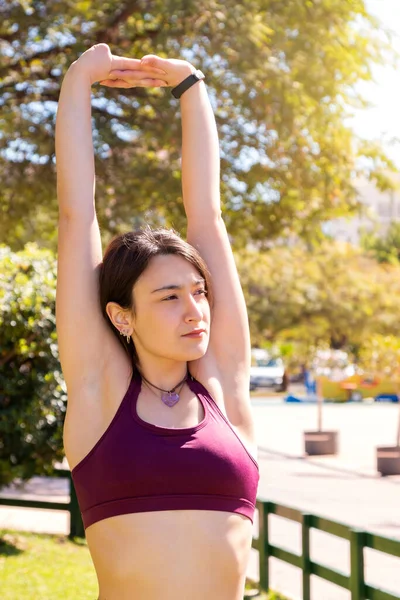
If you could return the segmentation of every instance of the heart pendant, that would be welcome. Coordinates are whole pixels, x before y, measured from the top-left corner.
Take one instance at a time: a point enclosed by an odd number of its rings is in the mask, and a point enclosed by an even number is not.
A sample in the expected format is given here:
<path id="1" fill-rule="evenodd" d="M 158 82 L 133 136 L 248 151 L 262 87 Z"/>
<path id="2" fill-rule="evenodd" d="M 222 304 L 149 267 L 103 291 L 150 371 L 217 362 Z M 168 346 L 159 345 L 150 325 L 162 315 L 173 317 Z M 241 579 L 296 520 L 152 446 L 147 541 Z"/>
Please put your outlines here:
<path id="1" fill-rule="evenodd" d="M 168 392 L 162 394 L 161 398 L 164 404 L 168 406 L 169 407 L 173 407 L 179 400 L 179 394 L 175 392 L 175 393 L 172 392 L 168 393 Z"/>

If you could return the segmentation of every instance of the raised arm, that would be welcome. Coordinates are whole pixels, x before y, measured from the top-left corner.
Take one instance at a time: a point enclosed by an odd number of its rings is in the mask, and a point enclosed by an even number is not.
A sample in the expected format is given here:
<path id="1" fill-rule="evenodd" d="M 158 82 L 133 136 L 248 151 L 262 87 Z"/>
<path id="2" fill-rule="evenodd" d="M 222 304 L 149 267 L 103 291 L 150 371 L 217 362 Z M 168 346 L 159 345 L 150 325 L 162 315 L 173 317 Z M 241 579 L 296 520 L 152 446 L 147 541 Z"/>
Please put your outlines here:
<path id="1" fill-rule="evenodd" d="M 86 51 L 69 69 L 63 81 L 59 102 L 56 125 L 57 189 L 59 208 L 58 263 L 56 306 L 56 318 L 60 359 L 68 390 L 75 388 L 82 394 L 85 386 L 93 387 L 99 384 L 105 358 L 110 348 L 109 344 L 115 344 L 114 337 L 105 322 L 101 313 L 98 295 L 98 267 L 102 260 L 102 247 L 95 209 L 95 178 L 91 118 L 91 85 L 96 82 L 106 80 L 113 68 L 131 69 L 137 85 L 149 84 L 149 73 L 140 67 L 140 60 L 114 57 L 106 44 L 100 44 Z"/>
<path id="2" fill-rule="evenodd" d="M 249 394 L 249 380 L 251 353 L 248 319 L 246 306 L 227 232 L 221 213 L 220 200 L 220 164 L 218 134 L 213 112 L 204 82 L 200 81 L 183 94 L 180 101 L 182 118 L 182 175 L 183 197 L 187 221 L 187 240 L 196 247 L 206 262 L 211 273 L 215 301 L 211 331 L 210 346 L 219 368 L 223 388 L 226 392 L 224 401 L 229 419 L 234 425 L 251 428 L 251 422 Z"/>
<path id="3" fill-rule="evenodd" d="M 95 178 L 91 120 L 91 86 L 93 82 L 93 67 L 101 58 L 98 51 L 92 50 L 88 56 L 83 56 L 70 67 L 63 81 L 59 101 L 56 124 L 57 194 L 59 206 L 57 293 L 56 295 L 56 316 L 58 340 L 61 364 L 69 392 L 83 387 L 85 376 L 89 386 L 98 378 L 97 366 L 103 359 L 99 355 L 100 339 L 106 328 L 98 307 L 98 292 L 96 270 L 102 259 L 101 239 L 95 211 L 94 198 Z"/>
<path id="4" fill-rule="evenodd" d="M 228 416 L 233 425 L 252 428 L 249 393 L 249 378 L 251 354 L 249 326 L 246 306 L 227 232 L 221 215 L 220 198 L 220 167 L 218 135 L 214 116 L 204 81 L 199 81 L 182 94 L 180 101 L 182 120 L 182 178 L 184 207 L 187 217 L 187 241 L 197 248 L 206 262 L 211 273 L 214 293 L 214 306 L 210 342 L 210 352 L 217 364 L 225 393 L 225 403 Z M 167 71 L 168 85 L 175 86 L 196 69 L 186 61 L 164 60 L 153 56 L 142 60 Z"/>
<path id="5" fill-rule="evenodd" d="M 82 68 L 83 64 L 78 61 L 71 65 L 64 79 L 59 100 L 56 124 L 57 193 L 60 217 L 94 218 L 94 193 L 95 179 L 91 119 L 91 83 L 90 73 L 87 69 Z"/>

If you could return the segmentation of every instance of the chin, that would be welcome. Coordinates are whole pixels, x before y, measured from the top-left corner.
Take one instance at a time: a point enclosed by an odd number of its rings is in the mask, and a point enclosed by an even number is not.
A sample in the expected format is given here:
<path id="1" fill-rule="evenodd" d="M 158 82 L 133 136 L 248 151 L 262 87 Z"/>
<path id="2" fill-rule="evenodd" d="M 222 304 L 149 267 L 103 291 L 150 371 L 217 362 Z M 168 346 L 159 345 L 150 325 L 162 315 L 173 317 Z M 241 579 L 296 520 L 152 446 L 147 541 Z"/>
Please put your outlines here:
<path id="1" fill-rule="evenodd" d="M 208 347 L 208 339 L 206 343 L 200 343 L 195 347 L 188 351 L 187 347 L 183 353 L 177 353 L 176 360 L 189 361 L 193 361 L 197 360 L 201 358 L 206 354 Z"/>
<path id="2" fill-rule="evenodd" d="M 190 353 L 190 358 L 186 359 L 189 361 L 194 360 L 196 360 L 203 357 L 206 353 L 208 348 L 207 347 L 202 347 L 197 350 L 197 352 L 193 351 L 194 352 Z"/>

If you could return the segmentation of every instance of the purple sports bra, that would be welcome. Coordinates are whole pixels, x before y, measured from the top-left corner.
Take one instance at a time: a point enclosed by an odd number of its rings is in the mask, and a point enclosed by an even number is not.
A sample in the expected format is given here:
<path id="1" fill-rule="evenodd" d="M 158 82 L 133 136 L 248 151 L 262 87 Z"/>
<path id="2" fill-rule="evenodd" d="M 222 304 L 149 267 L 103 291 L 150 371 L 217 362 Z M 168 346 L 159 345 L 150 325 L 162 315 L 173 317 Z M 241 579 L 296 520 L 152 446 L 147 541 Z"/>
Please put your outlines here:
<path id="1" fill-rule="evenodd" d="M 115 415 L 107 429 L 91 450 L 71 472 L 85 528 L 101 520 L 118 515 L 141 512 L 186 509 L 225 511 L 246 516 L 253 522 L 258 484 L 260 476 L 257 463 L 247 450 L 213 399 L 201 383 L 189 376 L 187 383 L 203 404 L 205 417 L 198 425 L 189 428 L 171 429 L 157 426 L 146 422 L 139 417 L 136 408 L 141 385 L 141 375 L 135 372 L 128 389 Z"/>

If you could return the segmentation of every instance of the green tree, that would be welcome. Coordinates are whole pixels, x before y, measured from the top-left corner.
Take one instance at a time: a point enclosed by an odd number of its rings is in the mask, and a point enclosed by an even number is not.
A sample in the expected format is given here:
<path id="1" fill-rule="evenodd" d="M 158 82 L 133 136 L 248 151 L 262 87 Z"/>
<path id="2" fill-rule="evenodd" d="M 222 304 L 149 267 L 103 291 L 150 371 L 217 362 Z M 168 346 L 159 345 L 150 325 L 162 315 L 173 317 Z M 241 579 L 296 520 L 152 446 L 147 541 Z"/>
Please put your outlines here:
<path id="1" fill-rule="evenodd" d="M 381 263 L 399 264 L 400 260 L 400 223 L 395 221 L 391 223 L 385 236 L 377 231 L 366 231 L 361 235 L 360 246 Z"/>
<path id="2" fill-rule="evenodd" d="M 367 373 L 396 380 L 400 385 L 400 338 L 392 335 L 386 335 L 376 334 L 364 340 L 360 346 L 358 353 L 358 365 Z"/>
<path id="3" fill-rule="evenodd" d="M 400 397 L 400 337 L 391 335 L 381 335 L 377 334 L 364 341 L 359 350 L 358 357 L 358 365 L 373 376 L 389 378 L 395 385 L 395 390 L 398 397 Z M 400 413 L 399 411 L 396 439 L 395 443 L 398 448 L 400 447 Z"/>
<path id="4" fill-rule="evenodd" d="M 400 301 L 400 266 L 380 265 L 372 258 L 364 256 L 361 250 L 345 244 L 329 241 L 312 251 L 303 246 L 276 247 L 266 253 L 251 251 L 237 253 L 236 258 L 247 303 L 253 345 L 263 345 L 267 342 L 294 344 L 296 348 L 291 348 L 292 355 L 295 350 L 306 358 L 318 347 L 324 347 L 349 350 L 357 354 L 358 348 L 373 334 L 400 336 L 400 324 L 398 318 L 398 308 Z"/>
<path id="5" fill-rule="evenodd" d="M 17 477 L 28 478 L 35 474 L 50 474 L 54 462 L 63 458 L 62 427 L 65 412 L 66 392 L 60 369 L 55 323 L 55 309 L 56 265 L 53 253 L 49 250 L 38 249 L 34 243 L 16 254 L 4 246 L 0 246 L 0 326 L 1 330 L 0 347 L 0 487 Z"/>
<path id="6" fill-rule="evenodd" d="M 203 0 L 199 2 L 184 0 L 113 0 L 86 2 L 26 0 L 1 4 L 0 37 L 0 178 L 0 238 L 16 250 L 34 238 L 50 246 L 55 246 L 57 210 L 55 195 L 54 121 L 61 80 L 69 64 L 94 43 L 107 42 L 115 54 L 139 57 L 149 53 L 187 58 L 205 71 L 216 114 L 221 141 L 222 165 L 222 195 L 226 222 L 236 248 L 247 244 L 250 238 L 263 245 L 280 236 L 295 233 L 308 239 L 321 237 L 320 222 L 355 210 L 357 203 L 353 180 L 362 170 L 357 158 L 369 157 L 368 177 L 375 177 L 382 188 L 389 184 L 380 171 L 392 166 L 376 144 L 356 139 L 344 121 L 353 107 L 366 105 L 353 88 L 358 81 L 370 79 L 372 64 L 393 59 L 388 37 L 384 41 L 380 24 L 367 13 L 363 0 L 288 0 L 280 3 L 275 0 Z M 139 225 L 144 219 L 153 224 L 161 222 L 181 230 L 185 225 L 180 193 L 180 131 L 179 106 L 167 90 L 105 89 L 98 86 L 93 92 L 93 118 L 97 173 L 97 209 L 105 243 L 116 232 Z"/>

